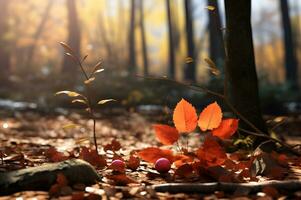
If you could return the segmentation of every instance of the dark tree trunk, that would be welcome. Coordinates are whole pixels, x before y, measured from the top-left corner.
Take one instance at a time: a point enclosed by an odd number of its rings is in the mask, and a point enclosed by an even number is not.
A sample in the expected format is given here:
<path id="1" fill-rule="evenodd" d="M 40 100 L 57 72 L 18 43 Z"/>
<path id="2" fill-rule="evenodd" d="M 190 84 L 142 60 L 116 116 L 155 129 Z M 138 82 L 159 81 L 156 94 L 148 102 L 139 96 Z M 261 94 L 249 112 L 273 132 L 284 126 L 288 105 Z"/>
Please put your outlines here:
<path id="1" fill-rule="evenodd" d="M 10 72 L 10 56 L 11 56 L 9 47 L 9 43 L 5 37 L 8 31 L 8 23 L 7 25 L 8 19 L 8 13 L 9 0 L 1 0 L 0 3 L 1 12 L 0 13 L 0 81 L 1 83 L 5 83 L 8 79 Z"/>
<path id="2" fill-rule="evenodd" d="M 44 28 L 48 19 L 51 8 L 53 4 L 53 0 L 48 0 L 48 2 L 45 9 L 43 16 L 42 15 L 41 21 L 39 25 L 36 30 L 35 34 L 33 36 L 33 44 L 29 46 L 26 60 L 25 61 L 25 68 L 31 68 L 32 61 L 36 47 L 37 43 L 43 32 L 45 28 Z"/>
<path id="3" fill-rule="evenodd" d="M 196 67 L 195 54 L 194 35 L 193 27 L 192 10 L 192 1 L 190 0 L 185 0 L 185 15 L 186 33 L 187 53 L 189 54 L 186 56 L 192 58 L 192 62 L 187 62 L 184 71 L 184 79 L 191 82 L 195 82 L 196 80 Z"/>
<path id="4" fill-rule="evenodd" d="M 174 34 L 174 30 L 172 16 L 170 1 L 171 0 L 166 0 L 167 17 L 168 31 L 168 36 L 169 54 L 169 65 L 168 67 L 169 75 L 171 79 L 175 79 L 176 75 L 175 68 L 175 50 L 174 39 L 175 41 Z"/>
<path id="5" fill-rule="evenodd" d="M 251 0 L 225 0 L 226 22 L 226 42 L 227 52 L 226 75 L 228 79 L 228 94 L 229 100 L 237 110 L 260 130 L 266 133 L 267 131 L 265 123 L 262 117 L 258 92 L 258 85 L 253 46 L 251 22 Z M 246 124 L 241 121 L 241 125 L 245 128 L 250 128 Z"/>
<path id="6" fill-rule="evenodd" d="M 149 73 L 148 61 L 147 46 L 145 30 L 144 19 L 144 15 L 143 0 L 140 0 L 139 6 L 140 14 L 140 27 L 142 46 L 143 64 L 144 74 L 146 77 Z"/>
<path id="7" fill-rule="evenodd" d="M 76 0 L 66 0 L 67 9 L 68 15 L 68 39 L 67 43 L 73 50 L 76 55 L 76 56 L 80 56 L 80 42 L 81 40 L 79 23 L 77 11 L 76 6 Z M 62 72 L 65 74 L 69 74 L 67 75 L 70 76 L 70 74 L 75 74 L 75 73 L 77 69 L 75 66 L 73 61 L 67 56 L 64 57 Z"/>
<path id="8" fill-rule="evenodd" d="M 130 24 L 128 36 L 129 40 L 128 39 L 129 43 L 129 73 L 130 75 L 134 75 L 136 72 L 137 68 L 136 53 L 135 38 L 135 34 L 136 10 L 136 2 L 135 0 L 131 0 L 130 17 Z"/>
<path id="9" fill-rule="evenodd" d="M 208 5 L 213 6 L 216 8 L 212 11 L 208 9 L 209 27 L 209 55 L 212 60 L 219 66 L 223 63 L 224 59 L 224 51 L 223 38 L 221 28 L 222 28 L 220 15 L 219 8 L 217 0 L 208 0 Z"/>
<path id="10" fill-rule="evenodd" d="M 286 0 L 280 0 L 280 4 L 282 21 L 282 25 L 284 33 L 284 37 L 285 55 L 285 60 L 286 76 L 286 80 L 292 87 L 296 89 L 298 86 L 297 73 L 297 61 L 295 53 L 295 47 L 293 41 L 293 36 L 291 22 L 289 15 L 289 10 L 288 1 Z"/>

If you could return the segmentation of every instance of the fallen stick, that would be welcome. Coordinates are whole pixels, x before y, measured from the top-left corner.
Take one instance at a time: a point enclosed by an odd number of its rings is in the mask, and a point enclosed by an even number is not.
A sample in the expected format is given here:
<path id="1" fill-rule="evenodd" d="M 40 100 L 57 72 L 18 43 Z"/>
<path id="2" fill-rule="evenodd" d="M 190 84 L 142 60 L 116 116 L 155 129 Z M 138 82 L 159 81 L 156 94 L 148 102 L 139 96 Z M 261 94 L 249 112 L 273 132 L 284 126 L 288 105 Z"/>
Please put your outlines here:
<path id="1" fill-rule="evenodd" d="M 221 182 L 221 183 L 217 182 L 209 183 L 169 183 L 150 186 L 157 192 L 182 193 L 211 193 L 215 191 L 234 192 L 240 190 L 245 190 L 251 193 L 260 192 L 264 187 L 269 186 L 273 187 L 279 190 L 296 191 L 301 190 L 301 180 L 290 180 L 278 181 L 275 180 L 271 181 L 261 182 L 239 183 L 225 183 Z"/>

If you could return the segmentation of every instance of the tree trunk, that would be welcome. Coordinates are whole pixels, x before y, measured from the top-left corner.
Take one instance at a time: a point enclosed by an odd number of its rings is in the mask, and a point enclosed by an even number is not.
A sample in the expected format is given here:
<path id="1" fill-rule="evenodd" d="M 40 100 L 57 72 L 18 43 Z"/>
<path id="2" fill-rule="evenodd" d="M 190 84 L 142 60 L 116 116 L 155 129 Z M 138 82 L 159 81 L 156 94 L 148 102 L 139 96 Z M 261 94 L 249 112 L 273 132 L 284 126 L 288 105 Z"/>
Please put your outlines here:
<path id="1" fill-rule="evenodd" d="M 175 57 L 174 36 L 174 32 L 172 16 L 170 1 L 171 0 L 166 0 L 167 17 L 168 31 L 168 36 L 169 54 L 169 65 L 168 67 L 169 75 L 171 79 L 175 79 L 176 75 L 175 68 Z"/>
<path id="2" fill-rule="evenodd" d="M 130 17 L 130 24 L 128 36 L 129 40 L 129 73 L 130 75 L 134 75 L 135 74 L 137 69 L 136 54 L 135 37 L 135 30 L 136 6 L 136 2 L 135 0 L 131 0 Z"/>
<path id="3" fill-rule="evenodd" d="M 222 64 L 224 60 L 224 52 L 223 37 L 221 28 L 222 28 L 220 15 L 219 8 L 217 0 L 208 0 L 208 5 L 213 6 L 216 8 L 212 11 L 208 9 L 209 27 L 209 54 L 210 58 L 217 64 L 217 66 L 223 65 Z"/>
<path id="4" fill-rule="evenodd" d="M 185 0 L 185 15 L 186 33 L 187 53 L 188 53 L 187 57 L 192 58 L 192 60 L 186 63 L 186 65 L 184 71 L 184 79 L 191 82 L 195 82 L 196 80 L 196 67 L 195 54 L 194 35 L 193 27 L 192 10 L 192 1 L 190 0 Z"/>
<path id="5" fill-rule="evenodd" d="M 265 123 L 262 117 L 258 92 L 258 85 L 253 46 L 251 22 L 251 0 L 225 0 L 226 22 L 226 42 L 227 52 L 226 75 L 229 88 L 228 94 L 229 100 L 237 110 L 260 130 L 266 133 L 267 131 Z M 245 128 L 251 128 L 241 121 L 241 126 Z"/>
<path id="6" fill-rule="evenodd" d="M 3 83 L 7 82 L 10 72 L 10 56 L 11 56 L 9 47 L 9 43 L 6 38 L 5 38 L 8 31 L 8 23 L 7 25 L 8 19 L 8 13 L 9 0 L 1 0 L 0 3 L 1 12 L 0 13 L 0 72 L 1 70 L 0 77 L 0 82 Z"/>
<path id="7" fill-rule="evenodd" d="M 148 63 L 147 45 L 146 38 L 145 30 L 144 19 L 144 15 L 143 0 L 140 0 L 139 6 L 140 14 L 140 27 L 142 46 L 143 63 L 144 75 L 147 76 L 149 74 Z"/>
<path id="8" fill-rule="evenodd" d="M 284 37 L 285 55 L 285 60 L 286 76 L 286 80 L 290 85 L 291 87 L 295 89 L 298 87 L 297 71 L 297 61 L 295 53 L 295 47 L 293 42 L 293 38 L 291 22 L 289 15 L 289 10 L 288 1 L 286 0 L 280 0 L 280 4 L 282 21 L 282 25 L 284 33 Z"/>
<path id="9" fill-rule="evenodd" d="M 79 23 L 77 11 L 76 6 L 76 0 L 66 0 L 67 9 L 68 13 L 68 39 L 67 43 L 73 50 L 76 55 L 76 56 L 80 56 L 80 42 L 81 40 Z M 62 72 L 65 74 L 68 74 L 69 78 L 72 74 L 74 75 L 77 69 L 78 68 L 75 68 L 74 62 L 67 56 L 64 57 Z"/>
<path id="10" fill-rule="evenodd" d="M 35 34 L 33 36 L 33 44 L 29 46 L 27 55 L 25 63 L 25 68 L 31 68 L 33 58 L 36 46 L 38 41 L 41 36 L 43 31 L 44 31 L 46 23 L 48 19 L 51 8 L 53 4 L 53 0 L 48 0 L 48 2 L 46 6 L 45 10 L 40 23 L 36 30 Z"/>

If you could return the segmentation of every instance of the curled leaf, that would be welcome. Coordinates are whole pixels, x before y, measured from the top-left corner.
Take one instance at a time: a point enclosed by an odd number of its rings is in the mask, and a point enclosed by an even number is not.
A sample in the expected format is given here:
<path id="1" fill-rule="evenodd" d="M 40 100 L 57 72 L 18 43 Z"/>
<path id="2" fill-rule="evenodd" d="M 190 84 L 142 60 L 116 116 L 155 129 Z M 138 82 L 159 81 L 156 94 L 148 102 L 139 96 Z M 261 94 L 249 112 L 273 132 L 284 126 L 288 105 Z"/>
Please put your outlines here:
<path id="1" fill-rule="evenodd" d="M 87 104 L 87 102 L 85 100 L 81 99 L 74 99 L 74 101 L 73 99 L 71 103 L 78 103 Z"/>
<path id="2" fill-rule="evenodd" d="M 197 122 L 197 118 L 196 109 L 188 102 L 184 99 L 182 99 L 176 106 L 173 113 L 173 119 L 176 129 L 181 133 L 187 133 L 192 131 L 196 128 Z"/>
<path id="3" fill-rule="evenodd" d="M 186 56 L 185 61 L 187 64 L 190 63 L 194 62 L 193 58 L 191 57 L 187 57 Z"/>
<path id="4" fill-rule="evenodd" d="M 112 101 L 117 101 L 114 99 L 103 99 L 105 100 L 101 100 L 96 104 L 105 104 Z"/>
<path id="5" fill-rule="evenodd" d="M 60 42 L 60 44 L 64 49 L 66 52 L 73 53 L 73 49 L 67 44 L 63 42 Z"/>
<path id="6" fill-rule="evenodd" d="M 214 8 L 216 7 L 212 6 L 209 5 L 204 8 L 207 9 L 211 11 L 214 11 L 216 9 Z"/>
<path id="7" fill-rule="evenodd" d="M 93 74 L 96 74 L 104 71 L 104 69 L 100 69 L 96 70 Z"/>
<path id="8" fill-rule="evenodd" d="M 157 124 L 153 125 L 155 132 L 156 137 L 159 141 L 160 142 L 165 145 L 171 145 L 176 142 L 179 138 L 179 134 L 176 128 L 166 125 Z"/>
<path id="9" fill-rule="evenodd" d="M 212 130 L 212 134 L 222 139 L 227 139 L 231 137 L 237 130 L 238 128 L 238 124 L 239 120 L 237 119 L 226 119 L 224 120 L 223 120 L 218 128 Z"/>
<path id="10" fill-rule="evenodd" d="M 201 113 L 199 117 L 198 124 L 201 130 L 204 131 L 211 130 L 218 127 L 220 125 L 222 118 L 222 112 L 220 106 L 216 103 L 218 102 L 214 102 L 207 106 Z"/>
<path id="11" fill-rule="evenodd" d="M 204 58 L 204 60 L 208 65 L 211 72 L 213 74 L 217 76 L 220 75 L 220 71 L 217 67 L 215 63 L 209 58 Z"/>
<path id="12" fill-rule="evenodd" d="M 99 70 L 100 65 L 101 67 L 102 61 L 99 61 L 93 68 L 93 72 L 96 72 L 94 71 Z"/>
<path id="13" fill-rule="evenodd" d="M 95 79 L 95 77 L 93 77 L 89 78 L 89 79 L 84 81 L 85 84 L 88 84 L 94 81 Z"/>
<path id="14" fill-rule="evenodd" d="M 77 59 L 73 54 L 69 53 L 64 53 L 69 57 L 75 62 L 77 62 Z"/>
<path id="15" fill-rule="evenodd" d="M 82 95 L 76 92 L 72 91 L 60 91 L 54 94 L 56 95 L 65 94 L 69 96 L 70 97 L 75 97 L 82 96 Z"/>

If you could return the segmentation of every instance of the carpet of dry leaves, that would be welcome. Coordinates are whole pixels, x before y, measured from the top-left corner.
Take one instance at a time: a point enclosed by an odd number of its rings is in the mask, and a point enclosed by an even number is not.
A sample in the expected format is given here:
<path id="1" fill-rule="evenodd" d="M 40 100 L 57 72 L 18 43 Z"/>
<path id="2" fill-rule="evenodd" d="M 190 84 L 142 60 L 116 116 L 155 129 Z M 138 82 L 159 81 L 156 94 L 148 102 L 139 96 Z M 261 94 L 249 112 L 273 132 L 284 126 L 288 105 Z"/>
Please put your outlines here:
<path id="1" fill-rule="evenodd" d="M 87 152 L 93 149 L 92 127 L 93 123 L 92 121 L 76 113 L 69 114 L 68 116 L 60 115 L 45 115 L 32 112 L 18 112 L 9 117 L 2 113 L 0 120 L 0 139 L 1 143 L 0 147 L 1 159 L 0 171 L 5 172 L 43 164 L 43 163 L 52 162 L 71 157 L 81 157 L 80 148 L 86 148 Z M 55 199 L 147 199 L 215 199 L 221 198 L 228 199 L 268 199 L 279 198 L 286 199 L 287 195 L 293 195 L 282 193 L 277 191 L 269 196 L 262 192 L 250 196 L 238 191 L 233 194 L 227 194 L 217 191 L 213 194 L 187 194 L 181 193 L 177 194 L 159 193 L 147 187 L 151 185 L 172 182 L 193 182 L 193 179 L 183 179 L 179 178 L 175 180 L 172 174 L 159 175 L 151 164 L 141 161 L 138 169 L 134 170 L 126 169 L 127 177 L 118 177 L 113 173 L 111 169 L 99 167 L 97 170 L 103 177 L 102 182 L 92 186 L 86 187 L 80 184 L 72 186 L 64 186 L 58 191 L 26 191 L 3 197 L 0 197 L 0 200 L 5 199 L 47 199 L 51 196 Z M 112 148 L 109 144 L 114 140 L 119 141 L 121 149 L 117 151 L 121 159 L 128 160 L 132 152 L 151 146 L 162 146 L 155 138 L 151 125 L 155 122 L 162 120 L 166 116 L 147 116 L 139 114 L 135 112 L 127 112 L 123 111 L 113 113 L 98 117 L 96 130 L 99 145 L 103 147 Z M 190 149 L 198 148 L 201 144 L 202 135 L 195 133 L 191 133 L 188 139 Z M 301 179 L 301 166 L 294 166 L 287 178 Z M 288 142 L 295 143 L 301 141 L 301 137 L 295 136 L 286 137 Z M 301 199 L 301 189 L 295 193 L 295 199 Z M 106 155 L 113 158 L 113 153 L 107 150 Z M 264 181 L 264 178 L 258 177 L 260 181 Z M 68 126 L 71 124 L 76 124 L 76 126 Z M 106 153 L 102 150 L 102 154 Z"/>

